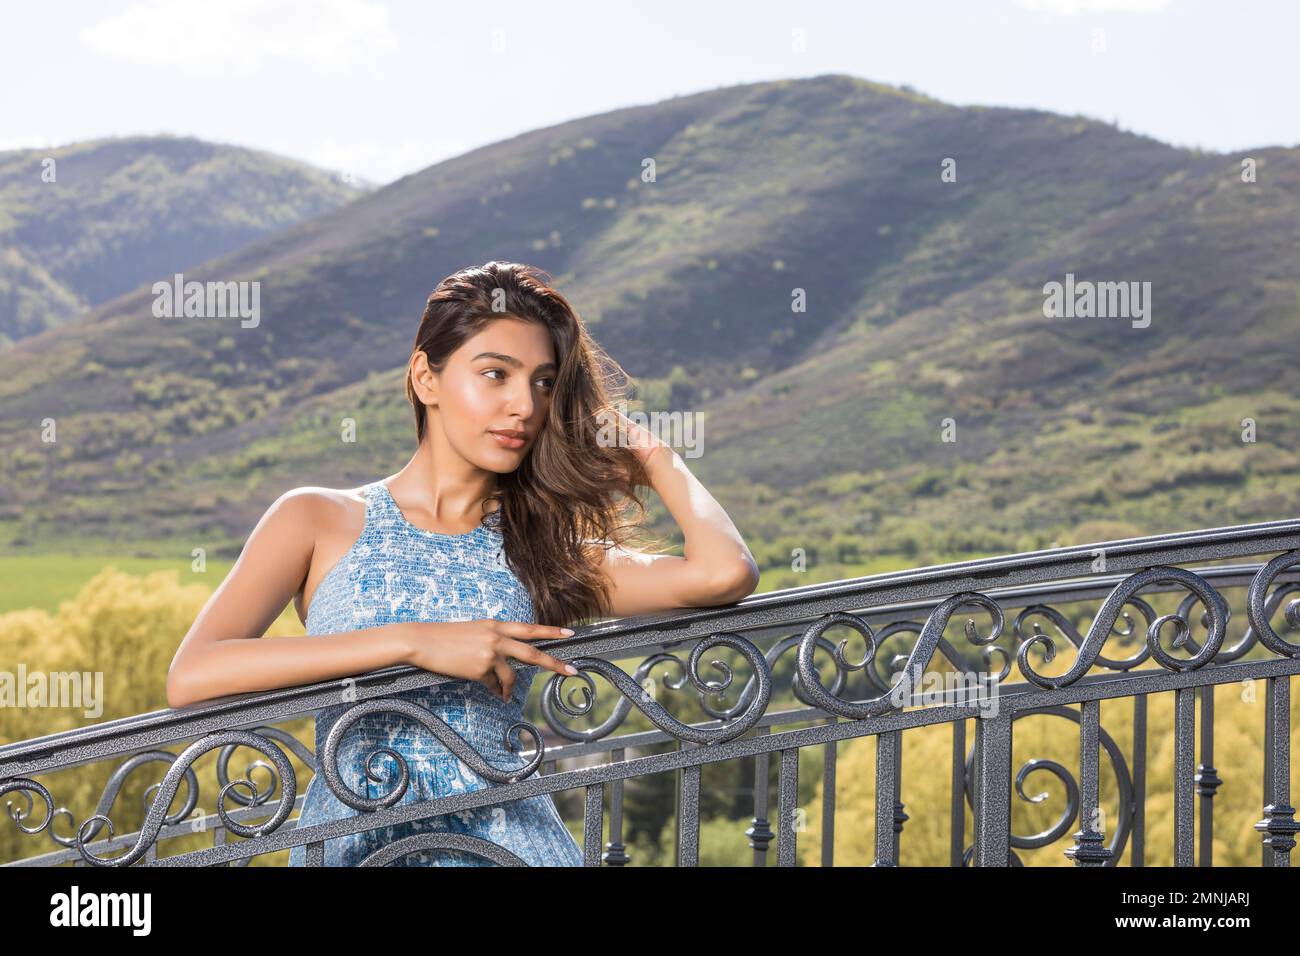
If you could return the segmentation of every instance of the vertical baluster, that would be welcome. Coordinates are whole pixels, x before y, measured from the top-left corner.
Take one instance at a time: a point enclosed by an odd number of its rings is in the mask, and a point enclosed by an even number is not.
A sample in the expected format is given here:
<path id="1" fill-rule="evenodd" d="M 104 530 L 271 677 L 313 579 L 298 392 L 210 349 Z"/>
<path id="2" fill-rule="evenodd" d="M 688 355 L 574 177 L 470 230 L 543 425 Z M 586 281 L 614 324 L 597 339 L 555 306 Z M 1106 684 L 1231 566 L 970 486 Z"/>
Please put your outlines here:
<path id="1" fill-rule="evenodd" d="M 745 832 L 754 851 L 754 866 L 765 867 L 767 850 L 773 835 L 767 816 L 769 795 L 769 753 L 763 752 L 755 755 L 754 774 L 754 813 L 750 827 Z M 755 735 L 770 734 L 770 727 L 758 729 Z"/>
<path id="2" fill-rule="evenodd" d="M 834 832 L 836 801 L 836 775 L 837 741 L 832 740 L 824 746 L 824 756 L 822 798 L 822 856 L 821 865 L 828 868 L 833 867 L 834 847 Z M 833 715 L 827 723 L 833 725 L 839 721 Z"/>
<path id="3" fill-rule="evenodd" d="M 1207 685 L 1200 688 L 1201 708 L 1201 761 L 1195 774 L 1196 792 L 1199 799 L 1199 867 L 1212 867 L 1213 801 L 1217 788 L 1223 782 L 1217 775 L 1213 762 L 1214 700 L 1215 685 Z"/>
<path id="4" fill-rule="evenodd" d="M 799 752 L 797 748 L 781 750 L 781 759 L 778 782 L 778 794 L 777 865 L 784 867 L 792 867 L 796 865 L 797 834 L 798 828 L 798 798 Z"/>
<path id="5" fill-rule="evenodd" d="M 305 862 L 307 867 L 322 867 L 324 859 L 324 840 L 307 843 L 305 847 Z"/>
<path id="6" fill-rule="evenodd" d="M 600 783 L 585 786 L 584 841 L 584 867 L 597 867 L 601 865 L 601 852 L 603 836 L 603 809 L 605 785 Z"/>
<path id="7" fill-rule="evenodd" d="M 1265 714 L 1264 745 L 1263 797 L 1266 810 L 1265 823 L 1268 819 L 1267 811 L 1272 791 L 1273 765 L 1272 761 L 1274 748 L 1273 743 L 1275 728 L 1273 708 L 1267 703 L 1271 700 L 1272 687 L 1267 685 Z M 1267 834 L 1261 846 L 1263 867 L 1272 867 L 1274 854 L 1270 849 Z M 1287 686 L 1289 692 L 1289 682 Z"/>
<path id="8" fill-rule="evenodd" d="M 619 779 L 611 782 L 611 805 L 610 838 L 604 858 L 605 863 L 612 866 L 625 866 L 629 861 L 622 838 L 624 779 Z M 624 748 L 617 748 L 612 751 L 613 762 L 622 762 L 627 758 Z"/>
<path id="9" fill-rule="evenodd" d="M 1182 867 L 1194 866 L 1194 806 L 1193 801 L 1195 745 L 1195 701 L 1197 688 L 1192 687 L 1175 690 L 1175 764 L 1173 782 L 1174 791 L 1175 857 L 1174 865 Z"/>
<path id="10" fill-rule="evenodd" d="M 1011 778 L 1012 714 L 1003 706 L 996 716 L 980 716 L 976 723 L 974 784 L 975 788 L 975 865 L 980 866 L 1008 866 L 1010 862 L 1010 798 Z"/>
<path id="11" fill-rule="evenodd" d="M 898 731 L 899 738 L 894 751 L 894 793 L 895 797 L 893 821 L 895 835 L 894 840 L 894 864 L 898 864 L 899 847 L 901 843 L 901 834 L 908 816 L 904 811 L 904 806 L 901 800 L 901 787 L 903 740 L 901 731 Z"/>
<path id="12" fill-rule="evenodd" d="M 1274 867 L 1290 867 L 1289 853 L 1296 846 L 1295 834 L 1300 831 L 1300 824 L 1294 820 L 1295 809 L 1290 803 L 1290 695 L 1289 674 L 1267 679 L 1264 801 L 1264 819 L 1255 824 L 1255 829 L 1265 834 L 1263 841 L 1264 865 Z"/>
<path id="13" fill-rule="evenodd" d="M 1144 867 L 1146 756 L 1147 724 L 1147 694 L 1141 694 L 1134 697 L 1133 764 L 1133 788 L 1134 792 L 1131 867 Z"/>
<path id="14" fill-rule="evenodd" d="M 966 741 L 966 722 L 963 718 L 952 721 L 952 766 L 951 789 L 950 852 L 950 867 L 962 867 L 964 848 Z"/>
<path id="15" fill-rule="evenodd" d="M 680 769 L 674 772 L 675 784 L 673 794 L 674 805 L 673 816 L 677 823 L 678 838 L 674 842 L 674 859 L 673 866 L 681 866 L 680 845 L 680 838 L 682 815 L 682 805 L 681 798 L 683 777 Z M 677 740 L 676 744 L 679 751 L 683 751 L 690 748 L 691 744 L 687 741 Z"/>
<path id="16" fill-rule="evenodd" d="M 682 768 L 680 772 L 679 810 L 677 843 L 678 847 L 678 866 L 698 867 L 699 847 L 699 828 L 701 764 Z"/>
<path id="17" fill-rule="evenodd" d="M 875 866 L 898 866 L 898 835 L 902 826 L 897 822 L 898 794 L 901 742 L 901 731 L 889 731 L 876 735 L 876 837 Z"/>
<path id="18" fill-rule="evenodd" d="M 1102 866 L 1111 856 L 1111 850 L 1104 845 L 1104 835 L 1100 830 L 1099 785 L 1099 724 L 1100 700 L 1081 701 L 1080 722 L 1080 828 L 1074 835 L 1076 844 L 1064 853 L 1079 866 Z"/>

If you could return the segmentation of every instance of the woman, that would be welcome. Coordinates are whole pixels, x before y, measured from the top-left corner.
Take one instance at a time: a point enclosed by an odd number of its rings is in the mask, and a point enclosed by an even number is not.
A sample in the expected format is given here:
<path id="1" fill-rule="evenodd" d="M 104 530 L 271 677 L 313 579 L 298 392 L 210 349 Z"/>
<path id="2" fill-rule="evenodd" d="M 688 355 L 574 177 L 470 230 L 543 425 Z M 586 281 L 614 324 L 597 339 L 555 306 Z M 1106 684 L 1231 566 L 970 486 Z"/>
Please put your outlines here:
<path id="1" fill-rule="evenodd" d="M 604 356 L 545 272 L 513 263 L 491 262 L 450 275 L 430 294 L 409 363 L 405 392 L 415 411 L 417 449 L 399 473 L 354 489 L 298 488 L 279 497 L 254 528 L 235 566 L 202 610 L 178 650 L 167 677 L 171 707 L 226 695 L 313 683 L 407 663 L 457 680 L 399 695 L 437 714 L 496 767 L 522 767 L 522 758 L 505 747 L 504 731 L 520 718 L 535 671 L 577 672 L 527 642 L 573 634 L 564 624 L 738 601 L 753 592 L 759 573 L 732 521 L 668 445 L 612 410 L 606 377 L 621 367 Z M 347 731 L 339 747 L 339 772 L 353 792 L 374 798 L 391 792 L 398 768 L 385 753 L 366 764 L 382 747 L 402 753 L 411 774 L 403 804 L 493 785 L 462 763 L 422 726 L 400 713 L 368 713 Z M 499 844 L 534 865 L 581 865 L 582 857 L 548 794 L 325 841 L 325 865 L 353 865 L 398 838 L 419 833 L 467 833 Z M 619 495 L 646 511 L 636 492 L 639 486 L 653 487 L 685 534 L 685 558 L 628 549 Z M 299 827 L 358 814 L 334 796 L 318 773 L 308 787 Z M 292 598 L 308 634 L 265 641 L 235 639 L 260 636 Z M 396 865 L 489 865 L 482 856 L 442 849 L 409 854 Z M 329 729 L 349 705 L 344 701 L 316 713 L 316 754 L 320 760 Z M 289 865 L 304 865 L 303 847 L 294 847 Z M 607 439 L 611 419 L 622 429 L 617 441 Z"/>

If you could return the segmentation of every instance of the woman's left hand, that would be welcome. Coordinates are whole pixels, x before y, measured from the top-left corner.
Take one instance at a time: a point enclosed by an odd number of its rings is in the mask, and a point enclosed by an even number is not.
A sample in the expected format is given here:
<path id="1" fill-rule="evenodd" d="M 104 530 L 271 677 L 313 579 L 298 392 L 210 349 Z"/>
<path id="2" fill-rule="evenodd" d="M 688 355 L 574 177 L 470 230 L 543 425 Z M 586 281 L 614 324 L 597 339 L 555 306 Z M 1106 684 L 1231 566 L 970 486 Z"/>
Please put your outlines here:
<path id="1" fill-rule="evenodd" d="M 643 465 L 648 465 L 650 456 L 658 449 L 671 447 L 647 429 L 637 424 L 615 409 L 614 413 L 618 419 L 619 436 L 626 435 L 626 445 L 631 448 Z"/>

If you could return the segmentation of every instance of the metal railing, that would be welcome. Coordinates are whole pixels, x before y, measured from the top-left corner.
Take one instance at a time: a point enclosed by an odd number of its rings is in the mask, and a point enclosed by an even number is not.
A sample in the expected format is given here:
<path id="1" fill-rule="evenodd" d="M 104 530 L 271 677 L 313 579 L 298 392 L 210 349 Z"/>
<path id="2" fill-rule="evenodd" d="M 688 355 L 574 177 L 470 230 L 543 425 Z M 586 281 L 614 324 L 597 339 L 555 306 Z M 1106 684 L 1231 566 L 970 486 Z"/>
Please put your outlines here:
<path id="1" fill-rule="evenodd" d="M 1078 865 L 1116 866 L 1127 848 L 1131 866 L 1144 864 L 1149 695 L 1174 694 L 1173 851 L 1175 866 L 1212 865 L 1214 794 L 1222 783 L 1213 764 L 1215 685 L 1266 681 L 1260 741 L 1264 770 L 1259 786 L 1261 863 L 1287 867 L 1298 826 L 1290 800 L 1290 677 L 1300 671 L 1300 646 L 1284 640 L 1270 623 L 1300 575 L 1300 519 L 1138 538 L 956 563 L 765 593 L 731 606 L 604 622 L 540 647 L 580 668 L 578 677 L 551 676 L 540 697 L 541 720 L 553 743 L 531 722 L 522 727 L 536 749 L 522 770 L 497 769 L 436 717 L 420 723 L 489 785 L 423 802 L 398 803 L 403 786 L 375 799 L 351 792 L 338 773 L 338 740 L 363 715 L 400 707 L 388 696 L 450 680 L 409 666 L 348 678 L 355 695 L 319 756 L 277 725 L 339 702 L 339 681 L 235 697 L 116 720 L 0 747 L 0 796 L 35 853 L 6 865 L 244 865 L 257 856 L 304 845 L 307 865 L 321 865 L 328 839 L 536 795 L 578 791 L 584 796 L 583 845 L 585 866 L 632 864 L 623 841 L 624 781 L 672 771 L 676 774 L 676 863 L 699 863 L 701 775 L 705 765 L 753 757 L 752 819 L 735 830 L 763 866 L 774 841 L 777 865 L 794 865 L 805 814 L 798 806 L 799 753 L 823 747 L 821 864 L 834 865 L 837 741 L 876 737 L 874 864 L 897 865 L 905 828 L 902 742 L 907 730 L 947 723 L 952 731 L 950 865 L 1023 865 L 1018 850 L 1046 847 L 1076 827 L 1067 855 Z M 1035 714 L 1065 718 L 1078 740 L 1079 776 L 1056 761 L 1032 760 L 1011 774 L 1014 721 Z M 1029 771 L 1048 770 L 1063 783 L 1068 803 L 1055 825 L 1035 835 L 1012 832 L 1012 797 Z M 36 778 L 104 760 L 118 763 L 91 816 L 81 822 Z M 322 775 L 332 794 L 358 811 L 351 817 L 298 828 L 290 818 L 303 802 L 286 749 Z M 360 865 L 381 865 L 422 849 L 458 849 L 503 865 L 523 862 L 504 848 L 465 834 L 423 833 L 382 848 Z M 138 830 L 117 835 L 109 816 L 128 776 L 161 762 L 167 771 L 146 793 L 147 811 Z M 1101 701 L 1132 700 L 1132 740 L 1128 755 L 1100 724 Z M 200 812 L 195 760 L 218 747 L 216 814 Z M 1120 807 L 1108 834 L 1099 809 L 1102 758 L 1113 773 Z M 229 759 L 242 746 L 264 754 L 243 780 L 230 780 Z M 159 856 L 159 845 L 198 832 L 212 835 L 212 846 Z M 839 628 L 862 638 L 867 652 L 856 662 L 824 635 Z M 612 686 L 610 713 L 590 725 L 598 693 L 594 674 Z M 1050 677 L 1042 672 L 1067 642 L 1075 651 L 1067 669 Z M 1285 631 L 1300 629 L 1300 602 L 1289 600 L 1282 614 Z M 1221 592 L 1242 588 L 1243 617 L 1235 617 Z M 769 818 L 769 762 L 776 758 L 776 815 Z M 984 635 L 974 618 L 953 620 L 962 607 L 989 619 Z M 582 702 L 562 692 L 567 680 L 582 686 Z M 1103 656 L 1103 646 L 1136 648 L 1123 657 Z M 680 680 L 654 678 L 656 669 L 681 669 Z M 628 727 L 634 708 L 654 729 Z M 264 793 L 251 779 L 256 768 L 271 779 Z M 780 664 L 793 674 L 779 689 L 773 677 Z M 1160 615 L 1151 602 L 1176 602 L 1177 610 Z M 177 812 L 168 814 L 183 781 L 187 790 Z M 700 674 L 706 659 L 719 673 L 711 682 Z M 741 687 L 727 658 L 749 674 Z M 974 842 L 963 845 L 969 807 Z M 1230 563 L 1253 555 L 1271 555 L 1261 563 Z M 973 746 L 965 743 L 969 719 L 975 720 Z M 35 825 L 36 801 L 44 802 L 44 820 Z M 950 623 L 965 639 L 944 637 Z M 886 659 L 887 644 L 907 649 Z"/>

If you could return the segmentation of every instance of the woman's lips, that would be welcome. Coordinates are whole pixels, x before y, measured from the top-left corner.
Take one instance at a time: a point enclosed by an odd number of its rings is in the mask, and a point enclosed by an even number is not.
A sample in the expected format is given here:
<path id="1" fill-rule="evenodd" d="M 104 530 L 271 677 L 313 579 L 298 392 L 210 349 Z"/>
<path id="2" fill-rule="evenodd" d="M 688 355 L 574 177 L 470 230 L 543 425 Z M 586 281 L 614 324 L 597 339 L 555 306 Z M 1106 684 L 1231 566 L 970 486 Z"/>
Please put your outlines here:
<path id="1" fill-rule="evenodd" d="M 488 432 L 502 448 L 518 449 L 523 447 L 525 443 L 525 439 L 521 438 L 516 438 L 509 435 L 498 432 Z"/>

